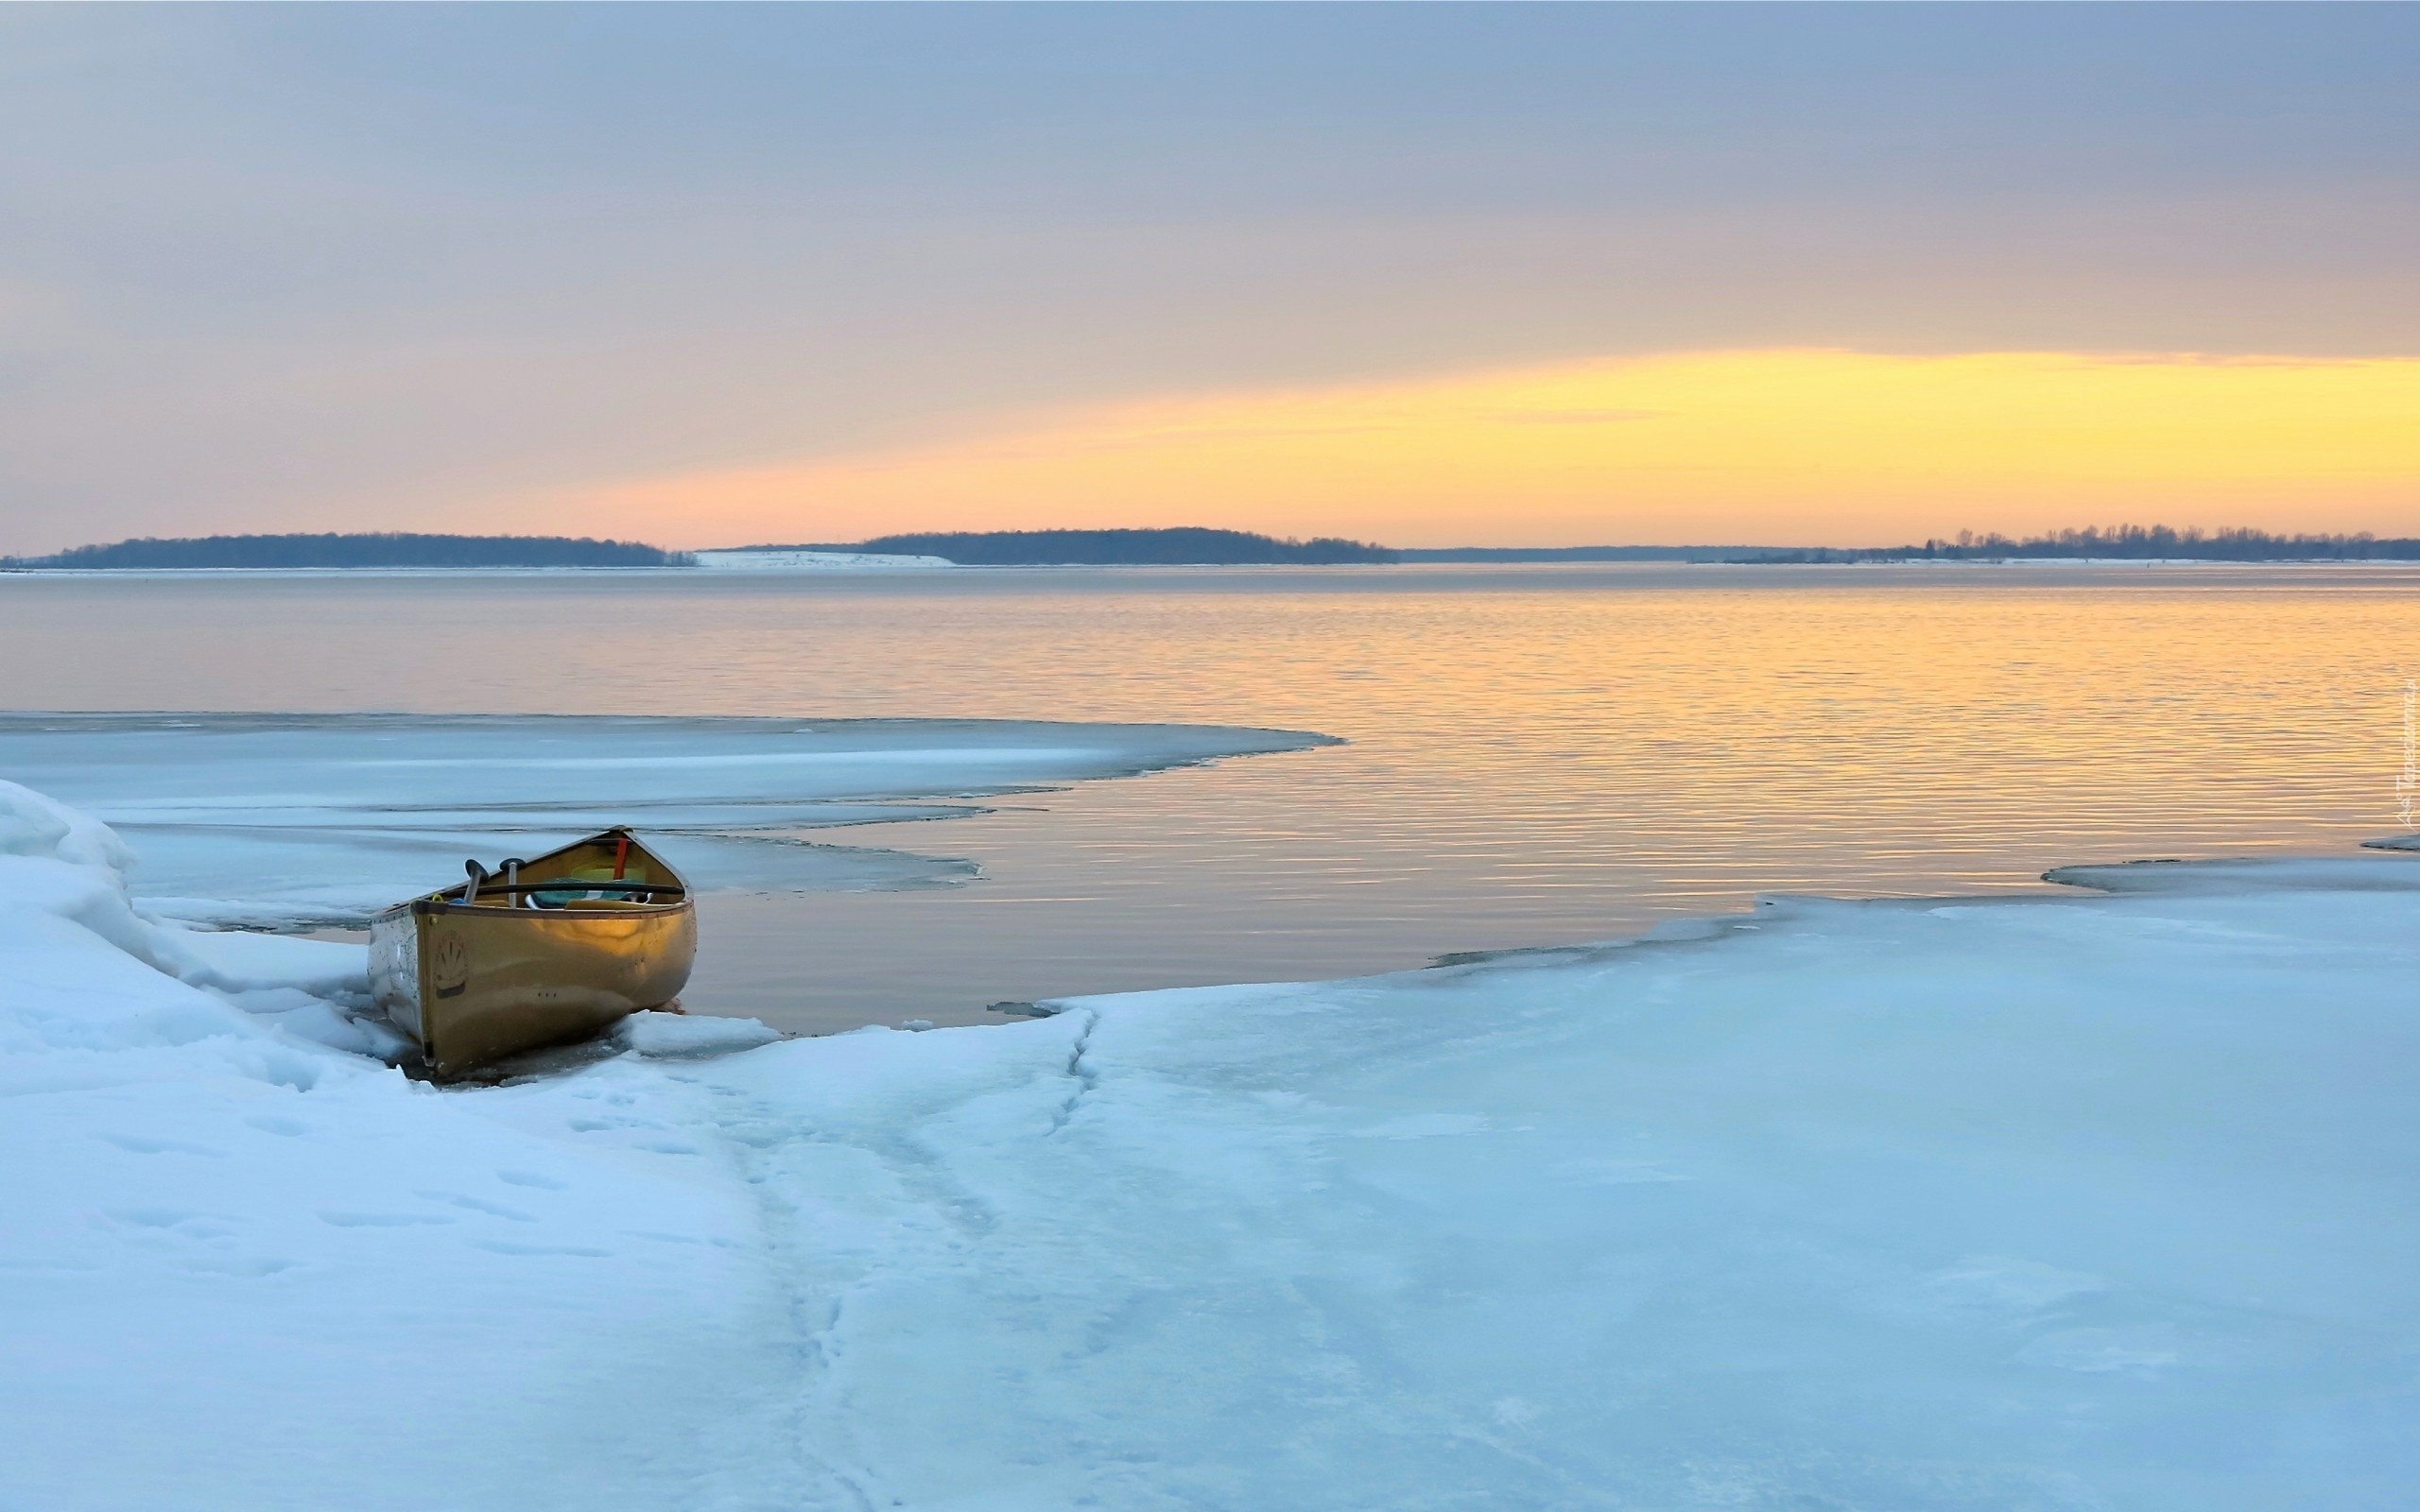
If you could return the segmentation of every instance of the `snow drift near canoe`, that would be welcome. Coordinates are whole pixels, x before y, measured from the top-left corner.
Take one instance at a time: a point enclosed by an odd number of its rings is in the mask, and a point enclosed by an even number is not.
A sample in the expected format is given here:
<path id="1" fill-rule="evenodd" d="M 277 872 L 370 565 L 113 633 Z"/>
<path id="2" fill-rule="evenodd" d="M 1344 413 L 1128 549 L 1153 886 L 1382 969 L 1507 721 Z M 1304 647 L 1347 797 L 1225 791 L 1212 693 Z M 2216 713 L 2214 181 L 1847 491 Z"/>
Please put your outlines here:
<path id="1" fill-rule="evenodd" d="M 0 1150 L 11 1185 L 0 1243 L 0 1497 L 34 1508 L 1263 1508 L 1744 1507 L 2324 1509 L 2392 1506 L 2420 1476 L 2410 1422 L 2420 1324 L 2420 863 L 2408 858 L 2131 869 L 2127 894 L 2064 900 L 1774 903 L 1677 937 L 1361 981 L 1103 997 L 1007 1027 L 764 1042 L 763 1030 L 632 1026 L 630 1054 L 546 1082 L 452 1092 L 409 1083 L 366 1056 L 364 953 L 339 945 L 163 928 L 128 906 L 110 833 L 22 789 L 0 786 Z"/>

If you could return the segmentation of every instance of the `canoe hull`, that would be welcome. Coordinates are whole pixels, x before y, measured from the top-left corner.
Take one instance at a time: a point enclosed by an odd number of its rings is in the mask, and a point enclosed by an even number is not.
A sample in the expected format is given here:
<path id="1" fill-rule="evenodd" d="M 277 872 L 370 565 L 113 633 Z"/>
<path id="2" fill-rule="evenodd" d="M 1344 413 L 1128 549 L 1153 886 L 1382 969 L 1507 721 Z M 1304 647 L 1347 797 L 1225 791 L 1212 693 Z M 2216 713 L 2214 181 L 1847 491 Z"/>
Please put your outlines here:
<path id="1" fill-rule="evenodd" d="M 613 831 L 513 866 L 534 880 L 526 885 L 488 875 L 474 897 L 461 885 L 394 905 L 373 919 L 371 959 L 372 992 L 383 1013 L 418 1043 L 431 1073 L 444 1079 L 515 1052 L 597 1033 L 633 1011 L 665 1006 L 683 988 L 693 965 L 697 939 L 694 902 L 675 871 L 624 831 Z"/>
<path id="2" fill-rule="evenodd" d="M 600 1032 L 633 1011 L 660 1007 L 676 997 L 688 979 L 697 945 L 694 903 L 604 912 L 559 912 L 467 906 L 423 899 L 389 910 L 373 920 L 371 984 L 378 1005 L 397 1026 L 418 1040 L 431 1071 L 447 1077 L 511 1053 Z"/>

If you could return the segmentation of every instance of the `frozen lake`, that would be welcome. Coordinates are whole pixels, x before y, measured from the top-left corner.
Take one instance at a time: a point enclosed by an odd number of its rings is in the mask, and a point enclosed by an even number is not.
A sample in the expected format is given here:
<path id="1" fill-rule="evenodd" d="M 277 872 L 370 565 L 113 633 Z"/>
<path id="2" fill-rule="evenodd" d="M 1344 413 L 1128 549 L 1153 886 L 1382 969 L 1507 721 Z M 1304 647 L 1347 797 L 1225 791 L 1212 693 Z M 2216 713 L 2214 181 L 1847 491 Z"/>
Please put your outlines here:
<path id="1" fill-rule="evenodd" d="M 1899 895 L 2031 889 L 2048 866 L 2152 855 L 2326 853 L 2395 828 L 2404 678 L 2420 640 L 2420 573 L 2399 568 L 1690 568 L 1603 567 L 893 574 L 93 577 L 0 576 L 0 707 L 23 711 L 661 716 L 643 739 L 673 742 L 700 717 L 1178 723 L 1324 732 L 1349 743 L 1089 782 L 1163 761 L 964 773 L 917 794 L 1074 784 L 919 807 L 804 837 L 853 849 L 776 854 L 704 903 L 705 949 L 691 1005 L 807 1030 L 921 1018 L 971 1023 L 988 1001 L 1218 982 L 1322 978 L 1417 964 L 1437 954 L 1609 938 L 1672 917 L 1738 910 L 1758 891 Z M 125 820 L 90 788 L 202 804 L 188 729 L 118 743 L 139 769 L 98 774 L 67 745 L 27 745 L 15 720 L 0 732 L 0 771 Z M 383 731 L 440 761 L 465 735 L 462 722 L 389 721 Z M 147 867 L 175 866 L 198 836 L 128 824 Z M 584 817 L 662 791 L 589 782 L 563 800 Z M 529 801 L 471 782 L 448 790 L 462 803 Z M 458 873 L 458 856 L 429 851 L 430 885 Z"/>
<path id="2" fill-rule="evenodd" d="M 11 700 L 182 711 L 0 714 L 0 765 L 124 829 L 0 782 L 0 1151 L 14 1181 L 0 1238 L 0 1459 L 29 1505 L 424 1508 L 437 1442 L 446 1506 L 484 1508 L 1442 1507 L 2378 1508 L 2411 1486 L 2420 863 L 2348 847 L 2396 828 L 2412 580 L 2403 573 L 969 575 L 873 584 L 727 577 L 0 582 Z M 382 1065 L 359 946 L 168 923 L 323 921 L 618 816 L 659 834 L 709 892 L 694 1005 L 806 1029 L 976 1014 L 988 998 L 1412 964 L 1440 949 L 1599 937 L 1771 888 L 1967 893 L 1951 901 L 1784 899 L 1620 944 L 1543 950 L 1390 976 L 1072 998 L 1056 1016 L 978 1029 L 781 1038 L 743 1020 L 636 1015 L 580 1070 L 441 1090 Z M 2256 862 L 2082 868 L 2054 894 L 2030 879 L 2050 861 L 2268 851 Z"/>

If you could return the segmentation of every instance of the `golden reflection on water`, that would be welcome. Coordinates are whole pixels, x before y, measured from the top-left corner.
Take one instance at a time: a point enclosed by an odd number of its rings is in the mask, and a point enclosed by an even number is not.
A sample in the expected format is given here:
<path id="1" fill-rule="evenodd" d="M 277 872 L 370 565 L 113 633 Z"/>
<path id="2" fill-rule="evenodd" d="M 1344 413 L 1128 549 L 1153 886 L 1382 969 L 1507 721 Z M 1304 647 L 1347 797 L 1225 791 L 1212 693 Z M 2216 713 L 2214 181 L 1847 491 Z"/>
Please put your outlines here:
<path id="1" fill-rule="evenodd" d="M 721 902 L 696 997 L 800 1023 L 961 1018 L 991 998 L 1385 969 L 1449 951 L 1610 937 L 1668 916 L 1737 908 L 1757 891 L 1905 894 L 2031 886 L 2046 867 L 2083 860 L 2340 849 L 2394 828 L 2403 676 L 2420 666 L 2420 573 L 2400 568 L 1645 568 L 1012 573 L 837 578 L 662 575 L 388 578 L 0 579 L 0 701 L 18 709 L 392 710 L 1164 720 L 1289 726 L 1346 736 L 1351 746 L 1039 795 L 976 820 L 838 831 L 831 838 L 978 858 L 987 880 L 948 892 Z M 526 625 L 500 644 L 476 624 Z"/>

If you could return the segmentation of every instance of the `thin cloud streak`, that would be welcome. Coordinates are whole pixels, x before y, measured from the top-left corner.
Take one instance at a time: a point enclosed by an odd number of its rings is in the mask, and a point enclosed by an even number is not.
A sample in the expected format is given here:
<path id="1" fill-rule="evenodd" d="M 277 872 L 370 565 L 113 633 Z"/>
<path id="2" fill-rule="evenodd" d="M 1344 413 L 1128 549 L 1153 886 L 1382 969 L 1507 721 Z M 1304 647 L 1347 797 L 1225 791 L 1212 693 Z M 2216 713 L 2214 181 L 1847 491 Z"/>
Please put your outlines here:
<path id="1" fill-rule="evenodd" d="M 1824 349 L 1680 353 L 1470 373 L 1402 382 L 1173 398 L 1074 410 L 1007 434 L 744 470 L 705 470 L 488 500 L 476 512 L 566 527 L 577 521 L 686 545 L 859 539 L 898 530 L 1203 524 L 1294 534 L 1352 534 L 1401 544 L 1557 544 L 1744 541 L 1876 544 L 1972 528 L 2023 531 L 2122 518 L 2420 535 L 2420 358 L 2348 359 L 2177 353 L 1990 352 L 1928 357 Z"/>

